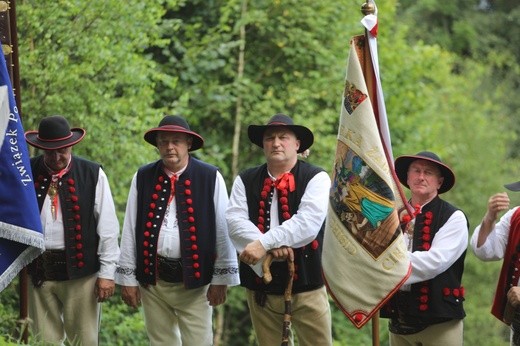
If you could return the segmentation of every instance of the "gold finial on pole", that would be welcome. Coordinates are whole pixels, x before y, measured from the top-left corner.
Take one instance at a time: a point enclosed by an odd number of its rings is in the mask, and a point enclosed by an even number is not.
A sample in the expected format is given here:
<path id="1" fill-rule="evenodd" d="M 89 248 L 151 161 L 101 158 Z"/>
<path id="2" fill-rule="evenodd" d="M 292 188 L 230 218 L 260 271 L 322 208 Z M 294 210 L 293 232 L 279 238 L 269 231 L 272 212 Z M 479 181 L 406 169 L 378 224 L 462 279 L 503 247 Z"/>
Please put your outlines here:
<path id="1" fill-rule="evenodd" d="M 361 6 L 361 11 L 365 16 L 370 14 L 374 14 L 375 12 L 375 6 L 373 2 L 369 0 Z"/>

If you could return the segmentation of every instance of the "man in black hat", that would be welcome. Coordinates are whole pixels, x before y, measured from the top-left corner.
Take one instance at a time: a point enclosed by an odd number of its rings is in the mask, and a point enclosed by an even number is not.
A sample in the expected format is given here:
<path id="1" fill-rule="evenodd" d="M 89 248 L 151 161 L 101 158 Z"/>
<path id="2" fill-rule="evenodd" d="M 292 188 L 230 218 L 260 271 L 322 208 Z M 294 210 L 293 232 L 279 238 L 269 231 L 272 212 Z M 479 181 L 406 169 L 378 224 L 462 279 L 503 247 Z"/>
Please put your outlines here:
<path id="1" fill-rule="evenodd" d="M 217 168 L 191 156 L 190 152 L 200 149 L 203 145 L 203 138 L 189 127 L 185 119 L 179 116 L 165 116 L 156 128 L 151 129 L 145 133 L 144 140 L 158 149 L 160 160 L 140 167 L 132 179 L 126 210 L 121 243 L 121 254 L 116 281 L 122 288 L 122 299 L 129 306 L 137 308 L 142 301 L 147 332 L 151 345 L 212 345 L 212 308 L 226 301 L 227 286 L 239 285 L 237 257 L 228 235 L 224 214 L 228 201 L 227 189 L 223 178 Z"/>
<path id="2" fill-rule="evenodd" d="M 306 151 L 313 143 L 313 134 L 307 127 L 293 124 L 292 118 L 281 113 L 272 117 L 266 125 L 251 125 L 247 128 L 250 141 L 263 149 L 266 163 L 243 171 L 235 179 L 226 216 L 232 241 L 240 254 L 240 284 L 246 288 L 248 304 L 253 325 L 259 345 L 268 346 L 280 344 L 285 307 L 284 294 L 288 278 L 287 264 L 280 261 L 294 256 L 295 271 L 292 289 L 293 296 L 292 309 L 292 327 L 298 339 L 299 345 L 332 345 L 330 308 L 321 273 L 321 257 L 324 226 L 331 182 L 327 173 L 322 169 L 298 159 L 298 154 Z M 262 280 L 262 264 L 268 251 L 278 260 L 271 265 L 272 281 L 266 285 Z"/>
<path id="3" fill-rule="evenodd" d="M 510 209 L 510 200 L 507 192 L 500 192 L 489 197 L 486 213 L 483 218 L 481 224 L 476 227 L 470 242 L 472 249 L 477 257 L 485 261 L 492 261 L 504 259 L 498 281 L 491 313 L 501 321 L 511 325 L 511 345 L 520 345 L 520 296 L 519 277 L 518 273 L 520 269 L 520 208 L 516 206 Z M 520 181 L 503 186 L 510 191 L 520 191 Z M 497 223 L 498 214 L 503 211 L 507 211 Z"/>
<path id="4" fill-rule="evenodd" d="M 468 239 L 468 222 L 463 212 L 459 209 L 440 198 L 439 194 L 449 191 L 455 183 L 455 176 L 451 169 L 441 161 L 437 155 L 431 152 L 424 151 L 417 154 L 398 157 L 395 161 L 395 171 L 400 182 L 410 190 L 411 194 L 410 204 L 413 208 L 413 216 L 403 211 L 400 216 L 412 269 L 411 274 L 402 287 L 381 311 L 381 316 L 389 318 L 390 345 L 463 345 L 463 320 L 465 313 L 463 308 L 464 292 L 461 282 Z"/>
<path id="5" fill-rule="evenodd" d="M 46 251 L 28 266 L 33 285 L 29 286 L 29 314 L 33 321 L 34 336 L 46 343 L 61 344 L 66 337 L 71 343 L 86 345 L 98 345 L 98 340 L 100 313 L 100 303 L 112 296 L 115 287 L 114 278 L 119 252 L 118 240 L 119 234 L 119 225 L 107 177 L 99 164 L 72 155 L 72 146 L 80 142 L 85 136 L 85 130 L 80 128 L 70 128 L 68 121 L 64 117 L 56 115 L 43 118 L 39 125 L 38 131 L 27 131 L 25 135 L 26 140 L 30 145 L 43 150 L 43 154 L 30 160 L 45 238 Z"/>

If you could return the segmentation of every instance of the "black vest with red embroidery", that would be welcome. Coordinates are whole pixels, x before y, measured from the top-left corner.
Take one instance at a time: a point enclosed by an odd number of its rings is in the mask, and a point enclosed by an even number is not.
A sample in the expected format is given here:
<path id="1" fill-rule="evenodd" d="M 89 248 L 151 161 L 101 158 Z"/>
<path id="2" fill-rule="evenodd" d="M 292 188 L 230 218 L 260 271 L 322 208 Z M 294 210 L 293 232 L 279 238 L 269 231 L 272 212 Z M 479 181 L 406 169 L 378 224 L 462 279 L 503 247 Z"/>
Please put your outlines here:
<path id="1" fill-rule="evenodd" d="M 305 292 L 319 288 L 323 285 L 321 266 L 321 258 L 324 227 L 324 222 L 315 240 L 303 247 L 294 249 L 295 261 L 295 272 L 293 284 L 293 293 Z M 241 285 L 255 291 L 263 291 L 269 294 L 283 294 L 288 280 L 288 271 L 286 262 L 273 262 L 270 269 L 274 279 L 267 286 L 262 281 L 248 265 L 240 261 L 240 275 Z M 239 174 L 245 187 L 250 220 L 256 224 L 259 216 L 259 204 L 265 179 L 269 177 L 266 164 L 246 170 Z M 296 212 L 309 181 L 323 169 L 302 161 L 298 161 L 291 171 L 295 179 L 296 190 L 288 194 L 289 214 L 293 216 Z M 282 208 L 278 207 L 279 212 L 278 219 L 284 221 Z M 270 211 L 270 205 L 265 205 L 266 212 Z M 271 201 L 272 204 L 278 201 Z M 266 226 L 270 225 L 267 221 Z"/>
<path id="2" fill-rule="evenodd" d="M 96 273 L 101 268 L 97 252 L 99 240 L 97 233 L 97 222 L 94 216 L 94 209 L 96 189 L 101 165 L 72 155 L 69 171 L 62 176 L 58 183 L 58 192 L 64 227 L 66 261 L 68 278 L 75 279 Z M 35 187 L 39 208 L 41 210 L 51 182 L 51 176 L 44 164 L 42 155 L 31 159 L 31 166 L 35 180 Z"/>
<path id="3" fill-rule="evenodd" d="M 395 295 L 386 306 L 381 309 L 381 317 L 394 318 L 405 316 L 407 320 L 425 324 L 437 322 L 444 319 L 461 319 L 466 316 L 463 308 L 464 292 L 462 281 L 466 251 L 445 271 L 430 280 L 413 284 L 409 293 Z M 422 208 L 421 213 L 417 215 L 414 228 L 413 251 L 427 251 L 440 228 L 444 225 L 458 208 L 441 199 L 438 196 Z M 428 218 L 432 220 L 428 232 L 424 232 L 425 222 Z"/>
<path id="4" fill-rule="evenodd" d="M 188 166 L 175 183 L 175 199 L 179 232 L 184 284 L 186 288 L 196 288 L 210 283 L 213 276 L 216 253 L 216 231 L 214 197 L 217 168 L 190 156 Z M 155 285 L 157 280 L 157 247 L 160 229 L 162 225 L 171 189 L 170 179 L 163 169 L 162 160 L 140 167 L 137 174 L 137 203 L 136 238 L 137 261 L 136 266 L 136 278 L 140 283 Z"/>

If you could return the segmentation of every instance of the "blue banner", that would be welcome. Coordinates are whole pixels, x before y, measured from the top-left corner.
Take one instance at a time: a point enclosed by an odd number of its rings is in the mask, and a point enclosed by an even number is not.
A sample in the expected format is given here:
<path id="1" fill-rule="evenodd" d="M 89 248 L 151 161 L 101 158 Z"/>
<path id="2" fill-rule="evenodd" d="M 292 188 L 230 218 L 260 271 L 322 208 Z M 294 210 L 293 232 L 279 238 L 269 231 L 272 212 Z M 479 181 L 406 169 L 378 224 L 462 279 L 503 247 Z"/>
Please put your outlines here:
<path id="1" fill-rule="evenodd" d="M 39 209 L 38 207 L 30 164 L 30 160 L 21 119 L 19 115 L 6 65 L 5 59 L 1 57 L 0 62 L 0 292 L 5 289 L 18 273 L 44 250 L 44 241 Z"/>

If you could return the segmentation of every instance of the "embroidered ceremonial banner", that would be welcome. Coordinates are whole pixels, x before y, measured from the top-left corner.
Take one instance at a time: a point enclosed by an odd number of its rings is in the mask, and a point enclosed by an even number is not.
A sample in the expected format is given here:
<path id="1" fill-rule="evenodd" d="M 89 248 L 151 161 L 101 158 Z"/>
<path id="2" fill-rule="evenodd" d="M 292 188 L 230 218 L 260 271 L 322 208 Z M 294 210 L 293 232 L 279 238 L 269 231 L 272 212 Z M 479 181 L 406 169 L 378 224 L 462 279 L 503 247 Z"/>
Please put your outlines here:
<path id="1" fill-rule="evenodd" d="M 361 328 L 399 288 L 410 274 L 411 269 L 398 218 L 398 211 L 405 204 L 393 168 L 393 159 L 390 151 L 389 136 L 383 104 L 383 99 L 371 100 L 361 63 L 362 59 L 371 59 L 363 56 L 365 46 L 368 40 L 363 36 L 358 36 L 351 39 L 351 44 L 339 122 L 338 139 L 333 172 L 333 182 L 330 195 L 323 250 L 323 273 L 329 293 L 337 305 L 357 328 Z M 374 68 L 378 77 L 376 58 Z M 373 104 L 379 106 L 375 114 Z"/>
<path id="2" fill-rule="evenodd" d="M 17 108 L 4 58 L 0 58 L 0 195 L 0 292 L 10 283 L 20 270 L 44 251 L 44 241 L 38 206 L 34 188 L 34 184 L 30 166 L 30 162 L 22 124 Z"/>

